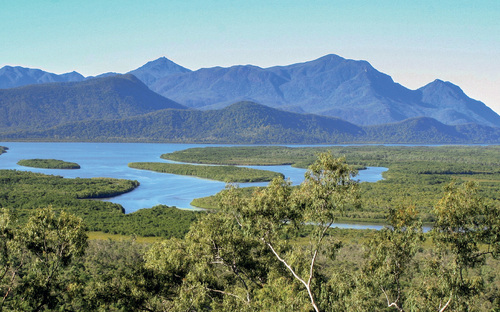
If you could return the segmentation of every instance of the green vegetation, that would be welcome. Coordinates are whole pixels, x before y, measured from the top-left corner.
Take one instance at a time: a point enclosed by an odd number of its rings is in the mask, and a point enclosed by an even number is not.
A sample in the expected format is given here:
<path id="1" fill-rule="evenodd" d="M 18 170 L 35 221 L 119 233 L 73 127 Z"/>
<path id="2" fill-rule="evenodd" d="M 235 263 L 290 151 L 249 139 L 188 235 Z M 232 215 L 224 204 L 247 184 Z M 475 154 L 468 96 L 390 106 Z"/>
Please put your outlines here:
<path id="1" fill-rule="evenodd" d="M 96 200 L 94 199 L 111 197 L 131 191 L 140 184 L 136 181 L 106 178 L 99 178 L 85 179 L 81 178 L 71 179 L 36 173 L 11 170 L 0 170 L 0 207 L 6 208 L 18 217 L 21 221 L 25 221 L 32 210 L 41 207 L 52 206 L 55 211 L 64 211 L 80 217 L 84 220 L 89 230 L 116 234 L 148 236 L 177 237 L 183 237 L 188 230 L 191 223 L 195 220 L 198 213 L 191 211 L 180 210 L 174 207 L 158 206 L 149 209 L 145 209 L 126 215 L 122 206 L 114 203 Z"/>
<path id="2" fill-rule="evenodd" d="M 38 168 L 57 169 L 80 169 L 80 165 L 76 163 L 70 162 L 66 162 L 61 160 L 51 159 L 25 159 L 18 161 L 18 165 L 22 166 Z"/>
<path id="3" fill-rule="evenodd" d="M 431 212 L 436 222 L 433 231 L 424 235 L 417 210 L 412 205 L 389 209 L 387 220 L 390 227 L 378 232 L 371 231 L 359 236 L 353 231 L 348 231 L 350 238 L 346 239 L 345 232 L 328 228 L 339 216 L 359 206 L 359 187 L 352 178 L 354 171 L 341 160 L 323 153 L 310 168 L 302 185 L 294 188 L 282 179 L 276 179 L 266 188 L 256 189 L 252 196 L 245 196 L 231 187 L 221 193 L 218 212 L 206 215 L 194 224 L 184 240 L 170 240 L 154 244 L 145 255 L 145 266 L 158 274 L 175 277 L 170 285 L 173 296 L 164 296 L 164 309 L 203 311 L 207 310 L 228 311 L 433 311 L 495 311 L 500 308 L 498 258 L 500 254 L 500 204 L 486 200 L 479 194 L 476 183 L 448 184 L 443 197 Z"/>
<path id="4" fill-rule="evenodd" d="M 196 219 L 174 214 L 181 211 L 171 207 L 159 206 L 126 216 L 129 220 L 115 218 L 106 226 L 110 229 L 121 225 L 125 228 L 143 227 L 160 231 L 169 226 L 159 219 L 184 220 L 191 225 L 188 233 L 154 242 L 140 243 L 134 239 L 122 240 L 104 233 L 95 233 L 99 239 L 87 240 L 82 219 L 66 213 L 74 201 L 62 207 L 34 209 L 28 204 L 1 210 L 0 218 L 0 311 L 296 311 L 499 311 L 500 305 L 500 201 L 486 197 L 479 183 L 471 181 L 445 183 L 429 213 L 434 221 L 431 232 L 423 233 L 421 216 L 413 204 L 388 206 L 386 217 L 388 227 L 380 231 L 334 230 L 329 226 L 341 216 L 361 208 L 364 203 L 362 185 L 355 181 L 355 169 L 330 153 L 321 153 L 309 168 L 303 184 L 294 188 L 281 177 L 275 178 L 268 187 L 247 189 L 243 192 L 231 185 L 217 196 L 219 209 L 214 213 L 196 213 Z M 41 180 L 57 189 L 65 188 L 69 198 L 83 185 L 52 180 L 63 178 L 5 170 L 0 173 L 1 199 L 19 187 L 38 196 L 46 196 L 35 191 L 42 188 Z M 17 213 L 26 209 L 25 219 Z M 11 195 L 22 197 L 22 191 Z M 90 184 L 92 179 L 79 179 Z M 52 189 L 45 195 L 56 194 Z M 483 155 L 484 165 L 489 157 Z"/>
<path id="5" fill-rule="evenodd" d="M 73 269 L 75 259 L 83 256 L 87 243 L 84 225 L 80 218 L 61 212 L 58 217 L 51 209 L 38 210 L 31 214 L 27 223 L 21 226 L 4 210 L 0 211 L 0 273 L 0 294 L 2 298 L 0 305 L 0 311 L 42 311 L 53 310 L 64 305 L 71 282 L 64 273 Z"/>
<path id="6" fill-rule="evenodd" d="M 118 218 L 110 218 L 101 221 L 94 220 L 97 229 L 106 233 L 128 235 L 132 234 L 145 237 L 163 237 L 167 238 L 174 237 L 180 238 L 184 237 L 192 223 L 198 218 L 199 212 L 188 210 L 182 210 L 175 207 L 171 207 L 163 205 L 158 205 L 151 208 L 145 208 L 129 214 L 120 215 Z"/>
<path id="7" fill-rule="evenodd" d="M 498 165 L 499 161 L 497 156 L 500 151 L 500 146 L 455 146 L 451 145 L 445 146 L 393 146 L 371 145 L 362 145 L 360 146 L 340 146 L 306 147 L 262 146 L 209 147 L 199 148 L 192 148 L 161 155 L 161 158 L 170 160 L 194 163 L 211 164 L 258 165 L 269 165 L 290 164 L 298 167 L 305 168 L 316 160 L 317 154 L 330 151 L 335 155 L 344 155 L 351 164 L 357 164 L 362 163 L 367 166 L 388 166 L 394 162 L 417 161 L 441 162 L 462 164 L 462 168 L 470 164 Z"/>
<path id="8" fill-rule="evenodd" d="M 455 179 L 462 181 L 474 181 L 479 183 L 479 190 L 484 197 L 495 201 L 500 198 L 500 146 L 445 146 L 423 147 L 387 146 L 345 146 L 323 147 L 273 147 L 217 147 L 197 148 L 161 155 L 166 159 L 190 162 L 224 164 L 228 163 L 253 165 L 264 164 L 291 164 L 298 167 L 306 167 L 312 163 L 319 153 L 330 151 L 337 157 L 345 156 L 348 163 L 359 168 L 367 166 L 376 166 L 387 167 L 389 170 L 383 174 L 384 180 L 373 183 L 360 183 L 362 201 L 360 209 L 347 211 L 337 220 L 345 222 L 357 222 L 386 223 L 386 208 L 411 204 L 415 206 L 426 224 L 434 221 L 431 210 L 439 198 L 443 185 Z M 216 208 L 217 197 L 195 199 L 192 204 L 204 208 Z"/>
<path id="9" fill-rule="evenodd" d="M 128 235 L 105 233 L 106 232 L 87 231 L 88 241 L 100 241 L 107 240 L 123 242 L 124 241 L 133 240 L 139 243 L 144 244 L 151 244 L 160 241 L 164 238 L 160 237 L 151 237 L 153 236 L 146 237 L 134 235 Z"/>
<path id="10" fill-rule="evenodd" d="M 173 152 L 173 153 L 162 154 L 160 158 L 181 162 L 205 164 L 232 165 L 290 165 L 305 159 L 312 160 L 317 149 L 313 150 L 278 146 L 237 146 L 233 147 L 215 147 L 193 148 Z"/>
<path id="11" fill-rule="evenodd" d="M 8 149 L 7 147 L 0 146 L 0 155 L 6 152 Z"/>
<path id="12" fill-rule="evenodd" d="M 207 166 L 183 164 L 160 163 L 154 162 L 134 162 L 127 165 L 132 168 L 181 175 L 194 176 L 202 178 L 221 181 L 230 183 L 259 182 L 267 182 L 282 174 L 271 171 L 231 166 Z"/>

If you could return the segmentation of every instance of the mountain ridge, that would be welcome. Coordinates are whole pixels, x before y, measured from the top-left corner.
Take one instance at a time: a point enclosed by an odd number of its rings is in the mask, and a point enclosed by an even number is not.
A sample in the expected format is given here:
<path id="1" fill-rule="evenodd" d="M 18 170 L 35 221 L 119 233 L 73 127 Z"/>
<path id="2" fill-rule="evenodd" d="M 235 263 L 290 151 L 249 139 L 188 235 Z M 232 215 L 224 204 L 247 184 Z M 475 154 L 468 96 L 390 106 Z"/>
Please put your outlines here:
<path id="1" fill-rule="evenodd" d="M 459 126 L 445 125 L 429 117 L 419 117 L 391 124 L 361 127 L 334 117 L 294 113 L 273 108 L 251 102 L 239 102 L 218 110 L 164 109 L 141 115 L 109 120 L 90 120 L 67 123 L 41 130 L 29 130 L 0 133 L 0 140 L 85 141 L 189 143 L 246 144 L 333 144 L 366 143 L 429 144 L 500 143 L 500 128 L 494 128 L 472 124 Z"/>
<path id="2" fill-rule="evenodd" d="M 431 83 L 417 90 L 411 90 L 395 82 L 389 75 L 379 72 L 369 62 L 345 59 L 337 55 L 331 54 L 312 61 L 282 66 L 263 68 L 252 65 L 237 65 L 229 67 L 220 67 L 204 68 L 194 71 L 167 75 L 157 79 L 148 86 L 156 92 L 192 108 L 205 109 L 221 108 L 241 100 L 249 100 L 273 107 L 299 112 L 311 113 L 328 116 L 335 116 L 360 125 L 373 125 L 399 121 L 414 117 L 429 116 L 447 124 L 455 125 L 466 122 L 472 122 L 491 126 L 500 127 L 500 116 L 481 102 L 468 98 L 458 86 L 448 83 L 441 89 L 442 95 L 437 94 L 431 95 Z M 444 95 L 449 92 L 458 94 L 458 89 L 462 94 L 457 105 L 462 105 L 459 110 L 454 110 L 454 103 Z M 436 99 L 446 99 L 444 105 L 436 105 Z M 467 119 L 460 117 L 466 112 Z"/>
<path id="3" fill-rule="evenodd" d="M 83 81 L 86 77 L 74 71 L 59 75 L 51 73 L 38 69 L 27 68 L 19 66 L 5 66 L 0 69 L 0 89 L 5 89 L 19 87 L 27 85 L 57 82 L 68 82 Z"/>

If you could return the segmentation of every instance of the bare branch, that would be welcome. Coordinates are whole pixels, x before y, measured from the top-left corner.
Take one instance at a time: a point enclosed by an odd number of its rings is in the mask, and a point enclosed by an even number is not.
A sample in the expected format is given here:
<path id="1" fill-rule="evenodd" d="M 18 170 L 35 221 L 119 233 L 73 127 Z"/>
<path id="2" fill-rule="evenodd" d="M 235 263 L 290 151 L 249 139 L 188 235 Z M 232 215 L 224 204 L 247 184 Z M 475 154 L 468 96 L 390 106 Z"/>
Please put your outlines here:
<path id="1" fill-rule="evenodd" d="M 388 307 L 395 307 L 398 311 L 403 312 L 404 310 L 398 306 L 397 302 L 399 299 L 399 298 L 395 301 L 391 303 L 391 300 L 390 300 L 388 295 L 382 286 L 381 289 L 383 292 L 386 298 Z"/>
<path id="2" fill-rule="evenodd" d="M 205 289 L 212 292 L 221 293 L 221 294 L 231 296 L 236 298 L 248 304 L 250 302 L 244 299 L 240 296 L 227 292 L 215 289 L 210 289 L 212 288 L 205 287 Z"/>
<path id="3" fill-rule="evenodd" d="M 315 302 L 315 301 L 314 297 L 310 288 L 310 284 L 305 282 L 303 279 L 298 276 L 298 275 L 288 263 L 283 259 L 278 254 L 270 243 L 266 242 L 265 241 L 266 244 L 271 250 L 278 260 L 284 264 L 297 280 L 298 280 L 305 286 L 310 298 L 312 304 L 315 310 L 315 311 L 319 312 L 319 310 Z M 314 265 L 315 258 L 316 254 L 315 255 L 311 265 Z"/>
<path id="4" fill-rule="evenodd" d="M 450 297 L 446 304 L 441 308 L 440 308 L 439 312 L 441 312 L 445 311 L 445 310 L 451 302 L 453 296 L 453 292 L 451 292 L 450 295 Z"/>

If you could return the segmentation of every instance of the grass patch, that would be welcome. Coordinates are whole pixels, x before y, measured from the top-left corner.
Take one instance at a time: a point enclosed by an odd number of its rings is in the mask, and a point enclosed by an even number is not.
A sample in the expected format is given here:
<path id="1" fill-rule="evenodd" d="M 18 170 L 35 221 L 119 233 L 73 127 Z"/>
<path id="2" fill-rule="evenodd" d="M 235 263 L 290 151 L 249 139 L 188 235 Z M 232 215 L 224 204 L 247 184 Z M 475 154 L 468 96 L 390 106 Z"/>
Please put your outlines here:
<path id="1" fill-rule="evenodd" d="M 139 243 L 145 243 L 150 244 L 164 239 L 165 238 L 157 237 L 145 237 L 132 235 L 128 235 L 114 234 L 102 232 L 90 231 L 91 232 L 87 232 L 88 238 L 90 240 L 104 240 L 121 241 L 134 240 Z"/>

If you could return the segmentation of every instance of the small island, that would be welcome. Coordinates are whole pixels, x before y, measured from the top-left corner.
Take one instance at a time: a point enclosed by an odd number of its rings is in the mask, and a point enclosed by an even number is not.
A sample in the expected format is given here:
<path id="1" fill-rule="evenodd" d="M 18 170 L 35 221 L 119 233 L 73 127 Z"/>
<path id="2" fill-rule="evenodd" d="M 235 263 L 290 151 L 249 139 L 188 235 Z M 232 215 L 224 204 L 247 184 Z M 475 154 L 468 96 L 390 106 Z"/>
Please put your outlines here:
<path id="1" fill-rule="evenodd" d="M 127 165 L 132 168 L 181 175 L 191 176 L 230 183 L 261 182 L 267 182 L 278 176 L 284 176 L 280 173 L 266 170 L 261 170 L 242 167 L 230 166 L 209 166 L 201 165 L 179 164 L 166 163 L 148 162 L 134 162 Z"/>
<path id="2" fill-rule="evenodd" d="M 1 146 L 0 147 L 0 154 L 6 153 L 5 152 L 9 149 L 7 147 Z"/>
<path id="3" fill-rule="evenodd" d="M 17 162 L 18 165 L 28 167 L 48 169 L 80 169 L 80 165 L 76 163 L 53 159 L 24 159 Z"/>

